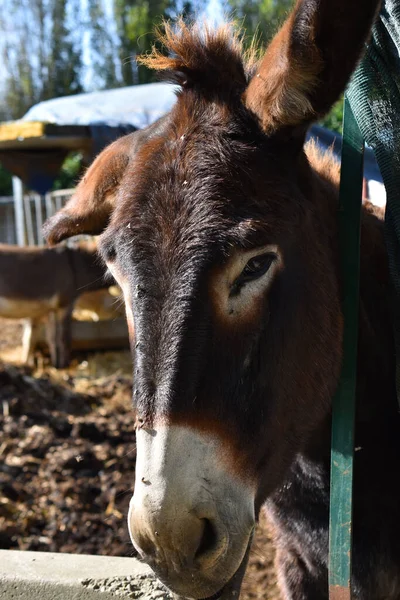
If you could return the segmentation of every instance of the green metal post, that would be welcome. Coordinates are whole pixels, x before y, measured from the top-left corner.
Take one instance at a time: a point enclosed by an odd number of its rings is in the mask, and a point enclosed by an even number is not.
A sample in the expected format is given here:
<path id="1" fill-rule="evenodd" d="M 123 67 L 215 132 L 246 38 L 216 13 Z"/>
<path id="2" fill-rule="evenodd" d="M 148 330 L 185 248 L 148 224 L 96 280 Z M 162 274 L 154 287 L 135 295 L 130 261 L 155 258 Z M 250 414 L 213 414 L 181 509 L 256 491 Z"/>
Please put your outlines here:
<path id="1" fill-rule="evenodd" d="M 359 286 L 360 230 L 360 220 L 362 196 L 364 142 L 347 99 L 346 98 L 344 114 L 342 160 L 340 185 L 339 226 L 340 261 L 342 289 L 342 302 L 344 322 L 342 371 L 338 389 L 333 402 L 331 464 L 330 517 L 329 561 L 329 600 L 351 600 L 350 582 L 351 574 L 353 457 L 357 362 Z"/>

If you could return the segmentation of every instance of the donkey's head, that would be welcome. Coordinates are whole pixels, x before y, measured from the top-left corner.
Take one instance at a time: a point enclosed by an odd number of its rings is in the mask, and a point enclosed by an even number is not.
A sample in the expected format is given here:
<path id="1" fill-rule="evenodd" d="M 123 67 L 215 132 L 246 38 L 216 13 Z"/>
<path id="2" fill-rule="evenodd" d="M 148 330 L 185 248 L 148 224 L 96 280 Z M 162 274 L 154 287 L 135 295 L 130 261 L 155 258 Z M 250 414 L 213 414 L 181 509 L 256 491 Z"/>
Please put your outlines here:
<path id="1" fill-rule="evenodd" d="M 204 598 L 220 592 L 243 567 L 260 503 L 282 482 L 289 464 L 327 413 L 339 375 L 341 358 L 341 315 L 336 268 L 332 185 L 312 171 L 302 148 L 307 125 L 330 108 L 342 91 L 358 59 L 377 8 L 377 0 L 300 0 L 256 69 L 245 61 L 239 44 L 225 28 L 212 33 L 180 25 L 176 33 L 169 30 L 164 41 L 174 58 L 155 54 L 146 61 L 152 66 L 163 70 L 182 87 L 172 113 L 148 129 L 116 141 L 98 157 L 78 187 L 72 201 L 46 225 L 47 238 L 53 243 L 76 233 L 102 233 L 100 244 L 104 259 L 124 291 L 134 365 L 134 398 L 137 409 L 137 459 L 135 491 L 129 514 L 129 527 L 135 548 L 166 584 L 183 597 Z"/>

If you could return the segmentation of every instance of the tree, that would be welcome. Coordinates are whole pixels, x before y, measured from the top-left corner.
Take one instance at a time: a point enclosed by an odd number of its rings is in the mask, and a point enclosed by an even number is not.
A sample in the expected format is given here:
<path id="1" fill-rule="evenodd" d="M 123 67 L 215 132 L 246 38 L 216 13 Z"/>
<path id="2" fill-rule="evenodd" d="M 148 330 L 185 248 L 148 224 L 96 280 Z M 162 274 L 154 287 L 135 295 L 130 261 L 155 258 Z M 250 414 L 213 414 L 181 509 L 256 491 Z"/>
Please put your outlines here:
<path id="1" fill-rule="evenodd" d="M 41 93 L 43 99 L 52 98 L 64 95 L 72 95 L 83 91 L 82 85 L 80 79 L 80 74 L 82 65 L 81 61 L 82 49 L 73 40 L 67 24 L 67 4 L 68 0 L 52 0 L 49 5 L 52 27 L 49 33 L 49 40 L 47 60 L 47 81 L 45 78 Z M 43 0 L 36 0 L 38 2 L 42 4 Z"/>
<path id="2" fill-rule="evenodd" d="M 115 47 L 116 46 L 102 3 L 97 0 L 88 0 L 88 10 L 90 22 L 88 28 L 90 32 L 91 67 L 94 74 L 94 79 L 92 87 L 95 89 L 109 89 L 117 87 L 123 84 L 121 73 L 121 69 L 117 67 L 118 61 L 118 53 Z"/>
<path id="3" fill-rule="evenodd" d="M 152 12 L 153 5 L 150 8 L 150 1 L 146 0 L 139 4 L 134 0 L 115 0 L 115 15 L 117 28 L 119 39 L 119 57 L 121 68 L 122 78 L 125 85 L 132 85 L 138 83 L 146 83 L 152 80 L 153 75 L 149 72 L 136 65 L 135 60 L 137 54 L 148 50 L 151 45 L 152 37 L 152 27 L 149 22 L 154 20 L 155 16 Z M 165 13 L 166 4 L 169 0 L 154 0 L 158 5 L 163 4 L 156 13 L 160 20 Z"/>
<path id="4" fill-rule="evenodd" d="M 4 61 L 6 69 L 5 96 L 12 118 L 19 118 L 35 103 L 56 96 L 73 94 L 82 91 L 80 76 L 82 51 L 78 39 L 73 39 L 68 22 L 68 1 L 71 5 L 77 0 L 0 0 L 0 32 L 4 41 L 3 50 Z"/>
<path id="5" fill-rule="evenodd" d="M 4 8 L 0 6 L 0 13 L 2 17 L 0 24 L 4 37 L 3 55 L 6 68 L 6 76 L 4 98 L 10 114 L 10 118 L 15 118 L 20 116 L 36 101 L 36 92 L 33 79 L 34 77 L 29 64 L 29 42 L 20 44 L 17 49 L 17 41 L 22 40 L 29 39 L 29 31 L 26 16 L 19 15 L 25 11 L 19 11 L 15 5 L 10 8 L 9 21 L 4 20 Z M 19 28 L 13 32 L 12 27 L 12 19 L 19 22 Z M 40 54 L 37 54 L 38 60 L 40 65 Z"/>
<path id="6" fill-rule="evenodd" d="M 147 83 L 154 80 L 156 75 L 145 67 L 136 65 L 135 59 L 137 55 L 148 52 L 155 42 L 154 29 L 163 19 L 170 20 L 180 13 L 188 17 L 194 16 L 194 7 L 190 0 L 180 3 L 176 0 L 146 0 L 142 1 L 134 0 L 115 0 L 115 18 L 120 41 L 119 48 L 119 57 L 121 65 L 122 77 L 125 85 L 131 85 L 139 83 Z M 203 0 L 198 0 L 196 7 L 198 11 L 203 5 Z"/>
<path id="7" fill-rule="evenodd" d="M 262 0 L 259 2 L 255 0 L 228 0 L 229 6 L 235 19 L 242 23 L 246 38 L 250 42 L 255 34 L 264 45 L 270 40 L 291 9 L 294 0 Z"/>

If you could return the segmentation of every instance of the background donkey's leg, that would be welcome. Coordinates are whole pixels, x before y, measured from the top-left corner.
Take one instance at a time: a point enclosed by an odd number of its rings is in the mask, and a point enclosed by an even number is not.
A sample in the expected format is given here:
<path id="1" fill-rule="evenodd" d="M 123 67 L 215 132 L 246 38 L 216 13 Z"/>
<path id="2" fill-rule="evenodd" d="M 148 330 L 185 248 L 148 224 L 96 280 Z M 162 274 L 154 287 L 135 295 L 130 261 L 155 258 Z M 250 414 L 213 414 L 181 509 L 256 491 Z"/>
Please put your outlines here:
<path id="1" fill-rule="evenodd" d="M 21 361 L 25 364 L 32 364 L 34 358 L 33 356 L 36 345 L 40 324 L 37 320 L 28 318 L 24 320 L 23 331 L 22 344 L 22 348 Z"/>
<path id="2" fill-rule="evenodd" d="M 49 347 L 51 362 L 56 368 L 65 368 L 69 365 L 71 349 L 71 318 L 73 305 L 71 305 L 50 313 L 47 323 L 47 338 Z"/>
<path id="3" fill-rule="evenodd" d="M 56 344 L 57 336 L 57 316 L 55 311 L 51 311 L 48 315 L 46 322 L 46 336 L 49 349 L 51 364 L 57 367 L 57 342 Z"/>
<path id="4" fill-rule="evenodd" d="M 58 363 L 57 368 L 65 368 L 69 365 L 71 356 L 72 318 L 73 303 L 67 307 L 58 311 L 57 319 L 58 323 L 57 332 L 57 347 Z"/>

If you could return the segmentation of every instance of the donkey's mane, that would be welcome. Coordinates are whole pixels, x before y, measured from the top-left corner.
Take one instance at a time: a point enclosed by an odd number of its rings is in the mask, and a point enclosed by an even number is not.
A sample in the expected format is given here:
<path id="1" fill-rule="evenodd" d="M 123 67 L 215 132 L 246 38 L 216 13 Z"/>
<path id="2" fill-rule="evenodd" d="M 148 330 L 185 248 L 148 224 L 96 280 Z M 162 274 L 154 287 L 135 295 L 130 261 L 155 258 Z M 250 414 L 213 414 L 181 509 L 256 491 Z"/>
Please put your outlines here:
<path id="1" fill-rule="evenodd" d="M 233 24 L 228 24 L 215 28 L 203 23 L 195 23 L 187 25 L 181 18 L 174 27 L 165 21 L 162 31 L 157 29 L 157 44 L 148 55 L 139 57 L 138 62 L 150 68 L 162 72 L 162 78 L 177 84 L 184 88 L 197 87 L 228 92 L 237 91 L 242 92 L 254 73 L 257 60 L 257 53 L 254 42 L 248 50 L 244 50 L 243 37 Z M 167 55 L 157 48 L 161 45 L 167 51 Z"/>

